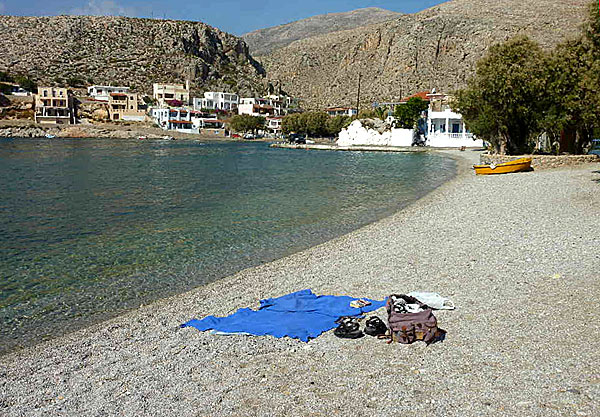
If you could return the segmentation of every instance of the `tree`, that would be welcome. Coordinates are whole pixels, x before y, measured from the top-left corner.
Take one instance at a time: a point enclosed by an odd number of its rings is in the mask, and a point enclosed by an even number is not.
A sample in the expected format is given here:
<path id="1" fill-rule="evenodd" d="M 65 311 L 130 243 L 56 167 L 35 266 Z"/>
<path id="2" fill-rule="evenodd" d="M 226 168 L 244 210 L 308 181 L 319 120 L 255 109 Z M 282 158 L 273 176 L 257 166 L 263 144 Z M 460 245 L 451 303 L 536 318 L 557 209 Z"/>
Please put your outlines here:
<path id="1" fill-rule="evenodd" d="M 330 117 L 324 112 L 308 112 L 306 113 L 298 113 L 285 116 L 282 121 L 282 132 L 285 134 L 295 133 L 306 134 L 316 137 L 321 137 L 327 135 L 329 132 L 329 121 Z"/>
<path id="2" fill-rule="evenodd" d="M 394 113 L 399 127 L 407 129 L 413 129 L 421 115 L 422 112 L 428 110 L 428 102 L 418 97 L 413 97 L 403 104 L 397 105 Z"/>
<path id="3" fill-rule="evenodd" d="M 377 117 L 383 121 L 385 121 L 388 115 L 388 108 L 386 107 L 375 107 L 374 110 L 376 117 Z"/>
<path id="4" fill-rule="evenodd" d="M 23 75 L 18 75 L 14 77 L 14 82 L 18 84 L 21 88 L 25 89 L 25 90 L 33 92 L 37 90 L 37 84 L 32 79 L 27 76 Z"/>
<path id="5" fill-rule="evenodd" d="M 330 118 L 327 122 L 327 131 L 330 136 L 335 136 L 339 134 L 343 128 L 346 128 L 352 121 L 352 117 L 348 116 L 336 116 Z"/>
<path id="6" fill-rule="evenodd" d="M 14 79 L 8 72 L 0 71 L 0 82 L 14 82 Z"/>
<path id="7" fill-rule="evenodd" d="M 475 75 L 468 82 L 468 87 L 457 92 L 454 106 L 461 113 L 468 128 L 480 138 L 490 142 L 498 153 L 524 153 L 530 150 L 532 139 L 542 131 L 545 99 L 544 94 L 548 80 L 545 65 L 548 60 L 539 45 L 525 36 L 517 36 L 503 43 L 491 47 L 487 55 L 478 62 Z"/>
<path id="8" fill-rule="evenodd" d="M 303 120 L 304 117 L 302 113 L 296 113 L 285 116 L 282 120 L 282 131 L 284 134 L 297 133 L 306 133 L 306 126 Z"/>
<path id="9" fill-rule="evenodd" d="M 83 87 L 85 86 L 85 82 L 82 78 L 76 77 L 71 77 L 66 80 L 67 84 L 69 87 L 78 88 Z"/>
<path id="10" fill-rule="evenodd" d="M 246 133 L 251 131 L 255 133 L 260 129 L 264 128 L 265 122 L 265 118 L 260 116 L 253 116 L 245 114 L 241 115 L 235 115 L 231 118 L 229 122 L 231 129 L 235 131 L 240 132 Z"/>
<path id="11" fill-rule="evenodd" d="M 305 114 L 306 126 L 306 130 L 309 135 L 315 137 L 320 137 L 324 136 L 328 133 L 327 128 L 327 124 L 330 118 L 328 114 L 324 112 L 310 112 Z"/>
<path id="12" fill-rule="evenodd" d="M 583 27 L 583 33 L 576 39 L 567 41 L 557 46 L 548 59 L 546 67 L 548 72 L 547 96 L 545 102 L 546 111 L 544 117 L 543 126 L 554 142 L 560 142 L 560 150 L 572 153 L 582 153 L 593 137 L 594 129 L 600 125 L 600 14 L 597 6 L 594 2 L 590 7 L 588 18 Z"/>

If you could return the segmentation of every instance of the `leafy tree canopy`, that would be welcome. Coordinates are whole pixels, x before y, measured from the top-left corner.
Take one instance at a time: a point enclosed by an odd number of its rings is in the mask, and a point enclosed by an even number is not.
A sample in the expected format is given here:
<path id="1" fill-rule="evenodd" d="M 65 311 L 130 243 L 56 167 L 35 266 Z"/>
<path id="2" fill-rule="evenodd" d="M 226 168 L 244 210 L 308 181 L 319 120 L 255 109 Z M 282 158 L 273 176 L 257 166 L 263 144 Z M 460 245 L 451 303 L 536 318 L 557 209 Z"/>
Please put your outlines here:
<path id="1" fill-rule="evenodd" d="M 456 94 L 455 106 L 462 114 L 467 126 L 475 135 L 490 142 L 496 150 L 502 153 L 506 152 L 522 153 L 527 151 L 532 137 L 540 132 L 545 88 L 546 83 L 545 56 L 538 44 L 525 36 L 517 36 L 501 44 L 493 46 L 485 57 L 478 62 L 475 76 L 468 83 L 468 87 Z"/>
<path id="2" fill-rule="evenodd" d="M 296 113 L 285 116 L 282 121 L 282 131 L 286 134 L 294 133 L 307 134 L 314 137 L 321 137 L 333 134 L 339 133 L 339 129 L 336 133 L 332 131 L 337 129 L 337 125 L 344 125 L 346 118 L 342 123 L 342 119 L 330 118 L 328 114 L 324 112 L 307 112 L 305 113 Z M 336 120 L 336 122 L 332 122 L 332 120 Z"/>
<path id="3" fill-rule="evenodd" d="M 232 130 L 245 133 L 250 131 L 255 132 L 260 129 L 264 128 L 265 124 L 265 118 L 261 116 L 253 116 L 245 114 L 241 115 L 235 115 L 230 119 L 229 123 Z"/>
<path id="4" fill-rule="evenodd" d="M 418 97 L 414 97 L 409 99 L 406 103 L 396 106 L 394 114 L 397 120 L 397 126 L 401 128 L 410 129 L 414 128 L 423 111 L 428 110 L 428 102 Z"/>
<path id="5" fill-rule="evenodd" d="M 497 152 L 522 153 L 532 150 L 533 140 L 545 131 L 554 143 L 560 143 L 561 150 L 573 153 L 582 153 L 600 124 L 600 14 L 597 3 L 589 4 L 588 18 L 579 37 L 562 43 L 549 53 L 544 53 L 536 43 L 523 36 L 518 36 L 490 49 L 487 55 L 478 62 L 475 76 L 468 83 L 468 87 L 457 92 L 454 107 L 462 114 L 468 128 L 479 137 L 491 143 Z"/>

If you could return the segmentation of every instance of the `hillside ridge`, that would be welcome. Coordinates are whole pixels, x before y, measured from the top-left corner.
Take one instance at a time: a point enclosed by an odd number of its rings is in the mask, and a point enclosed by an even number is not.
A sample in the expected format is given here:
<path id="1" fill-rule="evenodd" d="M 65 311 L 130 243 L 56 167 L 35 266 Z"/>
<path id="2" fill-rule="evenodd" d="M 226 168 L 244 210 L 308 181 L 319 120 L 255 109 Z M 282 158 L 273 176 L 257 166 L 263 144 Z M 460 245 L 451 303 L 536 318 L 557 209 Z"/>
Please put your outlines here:
<path id="1" fill-rule="evenodd" d="M 251 53 L 256 56 L 264 55 L 286 46 L 295 41 L 311 37 L 386 21 L 403 16 L 403 14 L 376 7 L 369 7 L 353 10 L 348 12 L 330 13 L 318 15 L 276 26 L 257 30 L 241 35 L 249 46 Z"/>
<path id="2" fill-rule="evenodd" d="M 41 17 L 0 16 L 0 36 L 3 40 L 3 46 L 0 50 L 0 70 L 26 74 L 43 84 L 66 85 L 69 80 L 79 80 L 87 84 L 128 85 L 139 91 L 149 93 L 154 82 L 184 82 L 188 79 L 193 90 L 216 88 L 247 94 L 264 89 L 264 71 L 260 64 L 252 58 L 245 42 L 241 39 L 200 22 L 135 18 L 111 16 L 63 16 Z"/>
<path id="3" fill-rule="evenodd" d="M 279 83 L 284 90 L 303 99 L 307 108 L 321 108 L 333 105 L 355 105 L 358 75 L 362 73 L 361 94 L 361 107 L 370 107 L 372 102 L 395 101 L 417 91 L 436 88 L 440 91 L 451 91 L 465 85 L 468 78 L 474 72 L 476 63 L 492 45 L 518 34 L 526 34 L 548 49 L 565 39 L 576 35 L 586 15 L 587 0 L 572 0 L 566 3 L 547 0 L 535 0 L 528 2 L 513 0 L 453 0 L 416 13 L 385 22 L 298 40 L 285 47 L 259 58 L 271 79 Z"/>

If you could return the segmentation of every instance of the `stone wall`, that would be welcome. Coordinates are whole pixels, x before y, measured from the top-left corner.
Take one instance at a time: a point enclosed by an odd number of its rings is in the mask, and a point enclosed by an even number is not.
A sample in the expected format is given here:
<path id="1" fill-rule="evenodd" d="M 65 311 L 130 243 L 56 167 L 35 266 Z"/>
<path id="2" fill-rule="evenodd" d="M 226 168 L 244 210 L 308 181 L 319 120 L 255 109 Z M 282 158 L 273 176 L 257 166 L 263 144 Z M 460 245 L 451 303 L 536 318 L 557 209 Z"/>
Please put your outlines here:
<path id="1" fill-rule="evenodd" d="M 570 166 L 594 162 L 600 162 L 600 156 L 594 155 L 527 155 L 513 156 L 499 155 L 481 154 L 480 158 L 481 164 L 488 164 L 492 163 L 497 164 L 525 157 L 532 157 L 532 167 L 535 169 L 546 169 Z"/>

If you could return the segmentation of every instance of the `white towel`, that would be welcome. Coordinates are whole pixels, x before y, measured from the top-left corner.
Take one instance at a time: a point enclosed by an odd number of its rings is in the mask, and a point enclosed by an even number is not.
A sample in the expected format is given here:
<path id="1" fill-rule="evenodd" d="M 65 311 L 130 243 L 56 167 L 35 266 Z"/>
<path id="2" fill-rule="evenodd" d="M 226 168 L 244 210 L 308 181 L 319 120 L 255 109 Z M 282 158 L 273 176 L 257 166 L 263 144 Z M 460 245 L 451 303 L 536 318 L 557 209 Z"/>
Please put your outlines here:
<path id="1" fill-rule="evenodd" d="M 452 310 L 456 308 L 453 302 L 447 298 L 443 297 L 437 293 L 431 292 L 418 291 L 414 291 L 407 294 L 408 295 L 414 297 L 423 303 L 434 309 L 439 310 Z"/>

